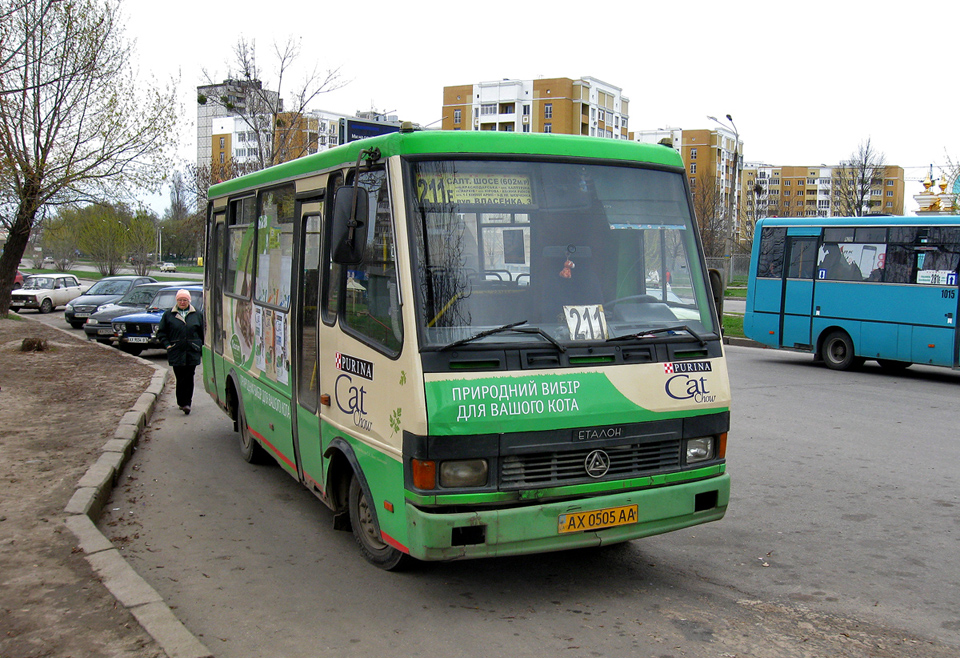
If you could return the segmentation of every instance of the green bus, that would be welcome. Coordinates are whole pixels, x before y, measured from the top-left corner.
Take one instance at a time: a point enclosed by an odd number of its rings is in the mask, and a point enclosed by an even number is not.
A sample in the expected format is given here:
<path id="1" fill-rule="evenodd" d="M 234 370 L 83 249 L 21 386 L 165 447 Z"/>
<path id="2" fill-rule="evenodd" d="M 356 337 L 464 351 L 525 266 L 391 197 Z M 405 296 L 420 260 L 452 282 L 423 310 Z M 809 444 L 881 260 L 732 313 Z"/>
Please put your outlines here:
<path id="1" fill-rule="evenodd" d="M 206 390 L 235 424 L 243 458 L 251 462 L 272 459 L 331 508 L 335 527 L 353 531 L 363 557 L 384 570 L 410 562 L 523 554 L 621 542 L 721 519 L 730 498 L 725 459 L 730 393 L 720 329 L 681 159 L 668 147 L 577 136 L 404 130 L 355 142 L 212 186 L 209 195 L 205 290 L 208 317 L 203 374 Z"/>

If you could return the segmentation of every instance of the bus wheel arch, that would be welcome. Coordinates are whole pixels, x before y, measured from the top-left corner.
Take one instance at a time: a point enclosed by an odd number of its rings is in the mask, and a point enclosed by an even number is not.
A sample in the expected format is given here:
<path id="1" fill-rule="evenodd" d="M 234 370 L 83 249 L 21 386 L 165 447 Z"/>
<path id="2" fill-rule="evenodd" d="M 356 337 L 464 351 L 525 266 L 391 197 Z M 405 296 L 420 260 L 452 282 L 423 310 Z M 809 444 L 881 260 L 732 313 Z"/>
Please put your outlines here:
<path id="1" fill-rule="evenodd" d="M 231 415 L 234 419 L 235 427 L 239 434 L 239 445 L 241 457 L 249 464 L 268 464 L 272 459 L 270 455 L 256 439 L 248 425 L 245 408 L 237 384 L 235 375 L 231 372 L 227 389 L 228 406 L 231 410 Z"/>
<path id="2" fill-rule="evenodd" d="M 225 384 L 225 402 L 227 415 L 234 422 L 234 431 L 239 431 L 239 388 L 235 373 L 232 369 L 227 376 Z"/>
<path id="3" fill-rule="evenodd" d="M 326 453 L 338 467 L 332 469 L 327 483 L 332 496 L 336 496 L 336 508 L 339 516 L 344 512 L 348 513 L 349 525 L 362 555 L 371 564 L 388 571 L 399 570 L 409 565 L 412 559 L 408 555 L 384 541 L 380 527 L 375 503 L 368 484 L 353 450 L 346 441 L 339 437 L 332 440 Z"/>
<path id="4" fill-rule="evenodd" d="M 858 368 L 864 362 L 863 358 L 856 355 L 854 343 L 851 337 L 845 330 L 838 328 L 832 328 L 824 332 L 818 349 L 818 353 L 827 367 L 831 369 L 840 371 Z"/>

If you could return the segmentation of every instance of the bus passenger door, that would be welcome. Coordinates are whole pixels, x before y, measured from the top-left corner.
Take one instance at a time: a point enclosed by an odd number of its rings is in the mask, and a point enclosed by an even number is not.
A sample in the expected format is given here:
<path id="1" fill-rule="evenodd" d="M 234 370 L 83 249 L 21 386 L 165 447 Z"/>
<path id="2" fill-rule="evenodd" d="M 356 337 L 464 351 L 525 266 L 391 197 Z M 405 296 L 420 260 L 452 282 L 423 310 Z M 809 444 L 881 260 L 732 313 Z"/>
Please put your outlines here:
<path id="1" fill-rule="evenodd" d="M 300 225 L 297 261 L 300 268 L 300 285 L 297 290 L 296 339 L 294 349 L 296 368 L 295 387 L 296 413 L 294 447 L 302 472 L 302 476 L 307 486 L 323 491 L 323 466 L 318 409 L 320 380 L 319 375 L 319 305 L 322 215 L 323 199 L 309 199 L 300 204 Z"/>
<path id="2" fill-rule="evenodd" d="M 207 391 L 219 399 L 220 395 L 220 387 L 225 381 L 225 368 L 222 356 L 224 342 L 222 302 L 223 294 L 223 255 L 225 247 L 225 211 L 216 211 L 213 217 L 205 263 L 205 271 L 209 296 L 207 300 L 209 307 L 205 309 L 208 328 L 207 344 L 212 352 L 212 367 L 207 370 L 211 378 L 205 385 Z"/>
<path id="3" fill-rule="evenodd" d="M 781 312 L 780 345 L 784 347 L 809 347 L 811 343 L 811 331 L 813 308 L 814 275 L 816 267 L 818 238 L 804 236 L 800 237 L 788 235 L 785 258 L 783 293 L 781 299 Z"/>

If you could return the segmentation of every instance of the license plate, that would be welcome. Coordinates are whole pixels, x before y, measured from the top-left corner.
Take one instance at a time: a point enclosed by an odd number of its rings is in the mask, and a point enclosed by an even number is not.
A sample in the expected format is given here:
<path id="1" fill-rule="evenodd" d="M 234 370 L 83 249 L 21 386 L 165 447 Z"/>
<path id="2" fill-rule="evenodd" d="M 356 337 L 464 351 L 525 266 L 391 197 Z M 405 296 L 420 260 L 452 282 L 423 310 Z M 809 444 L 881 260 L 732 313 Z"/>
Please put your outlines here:
<path id="1" fill-rule="evenodd" d="M 85 318 L 90 317 L 91 313 L 85 312 L 76 312 L 78 313 L 74 313 L 74 317 L 77 318 Z"/>
<path id="2" fill-rule="evenodd" d="M 111 335 L 114 333 L 112 329 L 98 329 L 98 332 L 97 330 L 98 335 Z"/>
<path id="3" fill-rule="evenodd" d="M 127 342 L 132 343 L 148 343 L 150 338 L 146 337 L 131 337 L 127 339 Z"/>
<path id="4" fill-rule="evenodd" d="M 18 301 L 11 301 L 10 306 L 13 307 L 19 307 L 23 305 L 25 303 Z"/>
<path id="5" fill-rule="evenodd" d="M 608 508 L 592 511 L 561 514 L 558 519 L 558 533 L 566 533 L 613 527 L 635 523 L 638 519 L 638 505 L 625 506 Z"/>

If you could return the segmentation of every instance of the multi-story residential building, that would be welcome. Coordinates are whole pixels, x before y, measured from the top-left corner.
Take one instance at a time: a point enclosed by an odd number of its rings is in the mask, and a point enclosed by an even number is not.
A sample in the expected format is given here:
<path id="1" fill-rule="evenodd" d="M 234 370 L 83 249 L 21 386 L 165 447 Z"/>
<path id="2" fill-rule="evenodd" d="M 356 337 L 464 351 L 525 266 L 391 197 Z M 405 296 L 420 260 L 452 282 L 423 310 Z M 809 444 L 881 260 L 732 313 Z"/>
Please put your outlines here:
<path id="1" fill-rule="evenodd" d="M 214 119 L 240 116 L 259 112 L 255 108 L 266 103 L 282 110 L 282 103 L 277 92 L 262 89 L 261 81 L 247 81 L 228 79 L 221 83 L 197 87 L 197 165 L 202 168 L 215 163 L 212 137 Z"/>
<path id="2" fill-rule="evenodd" d="M 233 176 L 291 160 L 331 148 L 352 140 L 398 130 L 401 124 L 397 117 L 368 112 L 358 112 L 353 116 L 318 110 L 303 113 L 285 112 L 265 117 L 231 116 L 212 119 L 207 147 L 210 157 L 212 180 L 225 180 Z M 256 130 L 251 124 L 265 127 Z M 267 127 L 271 125 L 276 126 L 272 132 Z"/>
<path id="3" fill-rule="evenodd" d="M 443 109 L 442 130 L 487 130 L 585 135 L 617 139 L 628 139 L 629 100 L 622 95 L 622 89 L 591 77 L 584 77 L 579 79 L 555 78 L 532 80 L 511 79 L 445 87 L 443 93 Z"/>
<path id="4" fill-rule="evenodd" d="M 776 166 L 759 163 L 749 163 L 744 166 L 743 175 L 742 196 L 745 219 L 751 221 L 767 216 L 834 216 L 850 214 L 851 210 L 843 200 L 842 188 L 850 185 L 850 168 L 842 165 L 832 166 Z M 903 214 L 905 189 L 903 168 L 895 165 L 886 165 L 880 174 L 873 177 L 861 211 L 899 215 Z"/>
<path id="5" fill-rule="evenodd" d="M 743 141 L 737 134 L 725 127 L 713 129 L 699 129 L 685 130 L 673 128 L 631 132 L 630 139 L 643 143 L 660 143 L 670 146 L 680 153 L 687 170 L 687 175 L 704 243 L 708 253 L 721 254 L 727 250 L 727 237 L 733 238 L 743 230 L 741 226 L 741 197 L 734 191 L 742 187 Z M 727 217 L 732 217 L 732 224 L 727 222 Z"/>

